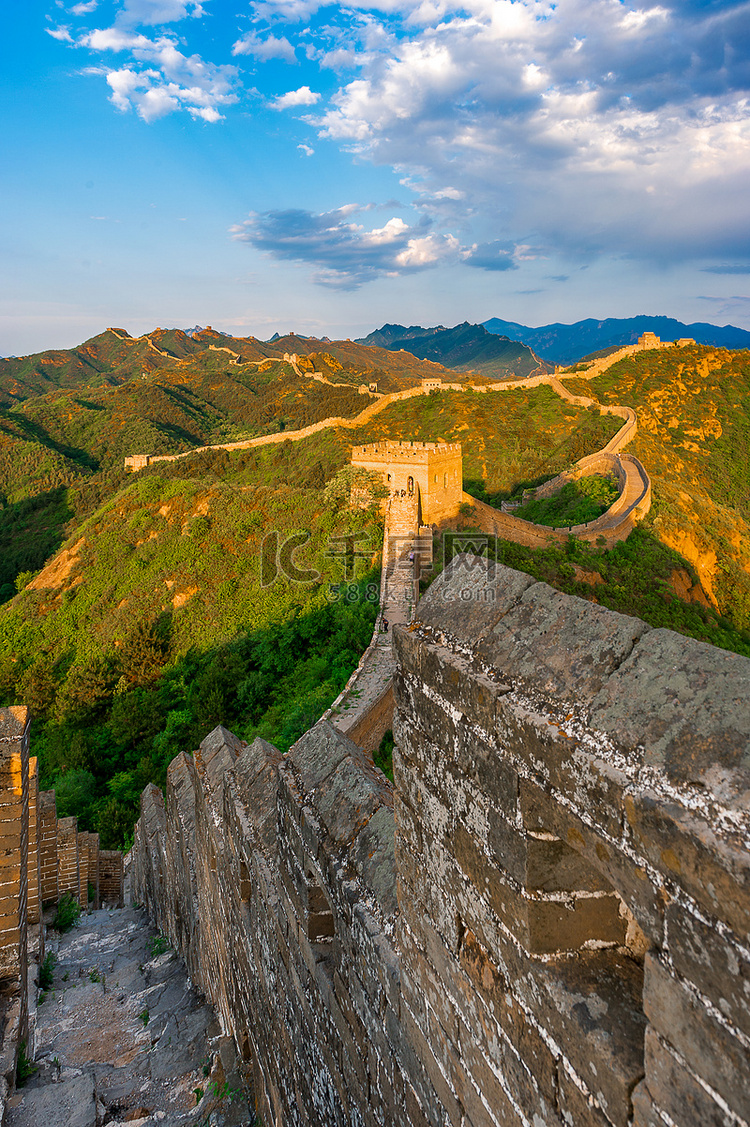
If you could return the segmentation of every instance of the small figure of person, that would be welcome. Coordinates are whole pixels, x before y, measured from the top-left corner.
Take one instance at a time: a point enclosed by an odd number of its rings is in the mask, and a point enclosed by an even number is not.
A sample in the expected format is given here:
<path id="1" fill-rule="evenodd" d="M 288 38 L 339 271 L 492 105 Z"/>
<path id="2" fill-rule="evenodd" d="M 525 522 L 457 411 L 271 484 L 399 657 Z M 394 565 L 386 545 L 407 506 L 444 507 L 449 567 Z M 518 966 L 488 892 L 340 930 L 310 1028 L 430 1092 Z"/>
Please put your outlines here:
<path id="1" fill-rule="evenodd" d="M 382 622 L 383 631 L 387 633 L 389 625 L 388 620 L 387 618 L 383 617 Z"/>

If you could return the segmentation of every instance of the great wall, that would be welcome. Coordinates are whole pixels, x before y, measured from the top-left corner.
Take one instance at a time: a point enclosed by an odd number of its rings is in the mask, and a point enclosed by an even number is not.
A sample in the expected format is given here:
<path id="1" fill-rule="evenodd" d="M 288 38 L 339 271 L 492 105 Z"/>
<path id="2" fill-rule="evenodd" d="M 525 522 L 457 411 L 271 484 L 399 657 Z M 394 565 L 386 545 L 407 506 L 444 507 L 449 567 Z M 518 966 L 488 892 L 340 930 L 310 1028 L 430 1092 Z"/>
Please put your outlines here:
<path id="1" fill-rule="evenodd" d="M 153 786 L 144 792 L 133 855 L 135 885 L 154 919 L 177 945 L 245 1058 L 262 1124 L 448 1127 L 748 1127 L 750 1113 L 750 661 L 554 591 L 527 576 L 473 556 L 458 556 L 416 606 L 420 539 L 408 540 L 430 516 L 430 485 L 441 486 L 436 458 L 444 460 L 443 489 L 449 490 L 450 451 L 433 444 L 383 444 L 353 450 L 353 463 L 380 469 L 389 487 L 381 598 L 390 609 L 388 583 L 401 565 L 400 620 L 393 626 L 392 684 L 352 715 L 343 697 L 284 757 L 261 739 L 248 746 L 218 727 L 194 755 L 182 754 L 171 765 L 165 799 Z M 371 753 L 390 707 L 395 738 L 393 787 L 374 766 Z M 614 444 L 574 472 L 611 467 L 636 418 L 625 408 L 625 423 Z M 634 514 L 625 483 L 612 528 Z M 369 668 L 366 654 L 352 686 Z M 370 648 L 385 646 L 377 629 Z"/>
<path id="2" fill-rule="evenodd" d="M 153 785 L 144 790 L 130 863 L 134 896 L 186 961 L 188 973 L 218 1016 L 231 1059 L 265 1126 L 392 1127 L 750 1127 L 750 661 L 553 590 L 530 577 L 472 555 L 457 556 L 417 604 L 419 572 L 434 529 L 461 504 L 473 503 L 472 520 L 498 533 L 517 518 L 474 501 L 462 491 L 460 445 L 381 442 L 353 449 L 352 462 L 380 473 L 388 488 L 379 615 L 372 641 L 342 695 L 285 756 L 260 738 L 248 747 L 222 727 L 171 762 L 165 796 Z M 0 788 L 6 808 L 7 868 L 24 856 L 41 883 L 13 886 L 8 934 L 7 1019 L 3 1042 L 5 1094 L 12 1090 L 28 944 L 19 937 L 44 898 L 44 819 L 59 855 L 45 870 L 71 883 L 65 858 L 76 849 L 78 896 L 99 845 L 51 812 L 49 795 L 34 798 L 25 709 L 0 710 Z M 578 534 L 619 538 L 638 516 L 650 484 L 639 462 L 619 453 L 637 426 L 633 411 L 619 407 L 624 424 L 610 444 L 543 488 L 551 491 L 580 473 L 616 472 L 622 488 L 616 506 Z M 391 725 L 395 734 L 393 786 L 374 766 L 371 752 Z"/>
<path id="3" fill-rule="evenodd" d="M 623 426 L 598 454 L 589 456 L 593 461 L 582 460 L 561 479 L 555 479 L 555 488 L 587 473 L 613 473 L 618 480 L 619 496 L 611 508 L 594 522 L 564 530 L 550 529 L 498 511 L 465 493 L 462 502 L 474 506 L 477 523 L 485 531 L 531 546 L 563 540 L 571 533 L 592 541 L 603 535 L 607 547 L 627 537 L 636 521 L 649 511 L 651 500 L 651 487 L 647 472 L 640 462 L 631 455 L 619 456 L 619 452 L 635 435 L 638 426 L 635 412 L 629 407 L 603 405 L 588 397 L 573 395 L 562 383 L 565 373 L 558 371 L 521 380 L 506 380 L 492 384 L 443 383 L 439 378 L 422 380 L 418 386 L 380 396 L 354 418 L 330 417 L 298 430 L 284 431 L 235 442 L 198 447 L 176 455 L 131 455 L 125 459 L 125 469 L 135 472 L 154 464 L 179 460 L 197 453 L 215 450 L 243 450 L 289 441 L 300 441 L 324 430 L 334 428 L 357 429 L 393 403 L 441 390 L 468 391 L 484 394 L 546 385 L 567 400 L 583 407 L 592 407 L 623 418 Z M 566 373 L 579 378 L 590 379 L 606 370 L 619 360 L 634 353 L 659 348 L 683 346 L 694 342 L 683 340 L 667 345 L 648 332 L 634 345 L 625 346 L 608 356 L 592 361 L 586 367 Z M 297 374 L 330 383 L 317 373 L 300 371 L 295 358 L 285 354 L 284 358 L 293 366 Z"/>
<path id="4" fill-rule="evenodd" d="M 29 756 L 30 719 L 26 707 L 0 708 L 0 809 L 2 813 L 0 854 L 0 1123 L 4 1124 L 8 1095 L 14 1091 L 19 1055 L 24 1053 L 33 1061 L 35 1045 L 35 1020 L 38 970 L 45 956 L 44 910 L 52 908 L 67 896 L 77 902 L 80 907 L 98 909 L 101 904 L 121 905 L 123 901 L 123 858 L 121 852 L 99 849 L 99 834 L 79 831 L 76 817 L 57 818 L 54 791 L 38 791 L 37 758 Z"/>
<path id="5" fill-rule="evenodd" d="M 180 754 L 170 765 L 166 797 L 153 785 L 144 792 L 132 859 L 136 895 L 179 950 L 245 1059 L 261 1124 L 453 1127 L 742 1127 L 750 1121 L 750 810 L 750 661 L 560 593 L 519 572 L 460 555 L 431 586 L 410 626 L 396 626 L 394 786 L 373 765 L 371 755 L 322 719 L 283 756 L 260 738 L 248 747 L 218 727 L 194 754 Z"/>

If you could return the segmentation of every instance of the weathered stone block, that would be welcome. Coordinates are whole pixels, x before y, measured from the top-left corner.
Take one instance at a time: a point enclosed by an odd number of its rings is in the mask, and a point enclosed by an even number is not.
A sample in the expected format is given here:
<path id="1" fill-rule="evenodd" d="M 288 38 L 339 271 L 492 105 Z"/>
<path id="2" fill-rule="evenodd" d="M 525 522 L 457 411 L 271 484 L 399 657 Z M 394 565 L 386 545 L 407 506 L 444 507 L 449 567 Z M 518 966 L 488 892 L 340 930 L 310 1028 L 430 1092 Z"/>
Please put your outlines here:
<path id="1" fill-rule="evenodd" d="M 610 1127 L 612 1122 L 597 1104 L 589 1092 L 584 1094 L 565 1069 L 561 1067 L 558 1076 L 558 1107 L 561 1120 L 568 1127 Z"/>
<path id="2" fill-rule="evenodd" d="M 662 628 L 643 634 L 629 658 L 613 674 L 592 704 L 590 721 L 627 750 L 642 744 L 645 749 L 645 762 L 663 770 L 670 781 L 703 783 L 716 768 L 740 770 L 739 789 L 746 789 L 750 775 L 750 663 L 745 658 Z"/>
<path id="3" fill-rule="evenodd" d="M 548 785 L 566 795 L 574 807 L 584 812 L 607 834 L 616 838 L 621 833 L 623 796 L 630 781 L 626 775 L 604 759 L 579 746 L 541 706 L 527 704 L 512 694 L 499 700 L 496 726 L 497 738 L 505 753 L 524 765 L 540 783 Z"/>
<path id="4" fill-rule="evenodd" d="M 611 675 L 631 652 L 636 641 L 651 628 L 640 620 L 621 615 L 582 599 L 564 595 L 545 584 L 537 583 L 523 591 L 520 601 L 488 631 L 474 647 L 477 656 L 501 674 L 525 685 L 557 701 L 586 705 L 596 697 Z M 464 636 L 464 640 L 473 642 L 473 638 Z"/>
<path id="5" fill-rule="evenodd" d="M 716 830 L 701 817 L 673 802 L 669 802 L 652 793 L 645 792 L 627 796 L 624 803 L 628 825 L 638 851 L 669 880 L 680 886 L 710 914 L 725 922 L 741 935 L 750 932 L 750 854 L 740 846 L 722 839 Z"/>
<path id="6" fill-rule="evenodd" d="M 489 732 L 493 731 L 497 698 L 510 692 L 510 687 L 490 678 L 487 674 L 476 668 L 466 656 L 452 652 L 448 647 L 435 643 L 423 646 L 420 674 L 420 682 L 438 694 L 449 707 L 458 708 L 466 717 L 471 716 L 471 723 Z"/>
<path id="7" fill-rule="evenodd" d="M 548 791 L 543 789 L 528 779 L 522 778 L 520 782 L 520 803 L 524 824 L 528 830 L 552 833 L 568 844 L 602 873 L 603 877 L 618 891 L 633 912 L 640 926 L 655 945 L 662 945 L 664 898 L 660 889 L 653 884 L 645 868 L 633 862 L 633 858 L 622 850 L 617 842 L 599 832 Z"/>
<path id="8" fill-rule="evenodd" d="M 420 623 L 465 642 L 473 643 L 487 633 L 518 604 L 526 590 L 536 582 L 530 576 L 512 569 L 498 566 L 479 557 L 465 555 L 456 557 L 433 583 L 418 605 L 418 619 Z"/>
<path id="9" fill-rule="evenodd" d="M 366 772 L 362 769 L 362 764 L 351 758 L 346 758 L 338 764 L 335 770 L 318 789 L 316 808 L 330 835 L 337 844 L 349 845 L 379 807 L 385 804 L 390 805 L 390 795 L 386 797 L 384 784 L 375 774 L 374 770 Z"/>
<path id="10" fill-rule="evenodd" d="M 384 914 L 392 917 L 397 910 L 395 848 L 395 822 L 393 809 L 388 806 L 379 806 L 355 839 L 352 855 L 354 865 L 365 886 L 373 892 Z"/>
<path id="11" fill-rule="evenodd" d="M 664 965 L 654 953 L 646 955 L 644 990 L 644 1011 L 655 1031 L 681 1054 L 690 1070 L 702 1079 L 721 1096 L 735 1113 L 746 1120 L 750 1118 L 750 1089 L 743 1083 L 738 1083 L 738 1077 L 750 1076 L 750 1051 L 724 1026 L 720 1024 Z"/>
<path id="12" fill-rule="evenodd" d="M 666 1120 L 661 1116 L 653 1102 L 645 1081 L 641 1081 L 634 1089 L 632 1098 L 633 1112 L 633 1127 L 665 1127 Z"/>
<path id="13" fill-rule="evenodd" d="M 746 1035 L 750 1037 L 750 963 L 745 946 L 734 938 L 732 933 L 722 934 L 717 927 L 705 922 L 679 904 L 673 903 L 668 906 L 666 914 L 668 943 L 671 959 L 677 973 L 692 983 L 716 1005 L 718 1009 Z"/>
<path id="14" fill-rule="evenodd" d="M 728 1118 L 723 1109 L 695 1079 L 650 1026 L 646 1031 L 645 1050 L 645 1085 L 654 1103 L 682 1127 L 726 1127 Z"/>

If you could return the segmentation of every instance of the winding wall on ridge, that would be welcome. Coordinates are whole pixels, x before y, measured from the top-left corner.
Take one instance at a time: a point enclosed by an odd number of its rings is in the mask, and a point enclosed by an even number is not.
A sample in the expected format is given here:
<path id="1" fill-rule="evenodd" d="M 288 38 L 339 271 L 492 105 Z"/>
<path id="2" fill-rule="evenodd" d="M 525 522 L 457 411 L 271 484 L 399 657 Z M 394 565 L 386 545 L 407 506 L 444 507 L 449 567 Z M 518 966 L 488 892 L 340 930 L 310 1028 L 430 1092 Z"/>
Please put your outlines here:
<path id="1" fill-rule="evenodd" d="M 599 453 L 580 460 L 574 467 L 541 488 L 540 496 L 545 496 L 585 473 L 613 471 L 621 486 L 620 495 L 612 507 L 596 521 L 562 530 L 534 524 L 499 511 L 463 492 L 463 501 L 474 508 L 477 522 L 483 531 L 530 546 L 542 546 L 551 542 L 564 542 L 571 533 L 592 541 L 602 537 L 608 547 L 627 537 L 637 521 L 649 511 L 651 502 L 651 482 L 643 465 L 634 456 L 618 457 L 618 452 L 636 435 L 637 417 L 632 407 L 602 405 L 589 397 L 573 395 L 561 382 L 562 372 L 474 387 L 458 383 L 442 384 L 443 390 L 474 391 L 484 393 L 547 385 L 568 401 L 584 407 L 596 406 L 603 412 L 622 417 L 624 424 Z M 239 450 L 287 441 L 298 441 L 330 427 L 357 428 L 392 403 L 434 391 L 434 381 L 424 381 L 426 385 L 384 395 L 353 418 L 332 417 L 296 431 L 287 431 L 232 443 L 201 447 L 176 455 L 134 455 L 125 459 L 125 468 L 136 471 L 155 463 L 179 460 L 194 453 L 212 450 Z M 639 345 L 624 347 L 607 357 L 594 361 L 584 371 L 574 373 L 579 378 L 593 378 L 624 357 L 642 349 Z"/>

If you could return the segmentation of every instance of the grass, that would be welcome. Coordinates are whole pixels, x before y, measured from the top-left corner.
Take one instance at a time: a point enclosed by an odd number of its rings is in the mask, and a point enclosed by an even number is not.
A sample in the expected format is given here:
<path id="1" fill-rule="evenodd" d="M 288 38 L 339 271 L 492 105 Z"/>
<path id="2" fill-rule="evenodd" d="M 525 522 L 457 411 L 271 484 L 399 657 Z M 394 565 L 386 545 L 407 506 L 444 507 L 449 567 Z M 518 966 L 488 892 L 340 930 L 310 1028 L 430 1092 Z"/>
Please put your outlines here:
<path id="1" fill-rule="evenodd" d="M 26 1053 L 27 1041 L 21 1040 L 19 1047 L 19 1051 L 16 1069 L 16 1086 L 20 1088 L 24 1086 L 29 1079 L 38 1071 L 38 1067 L 33 1061 L 27 1057 Z"/>

